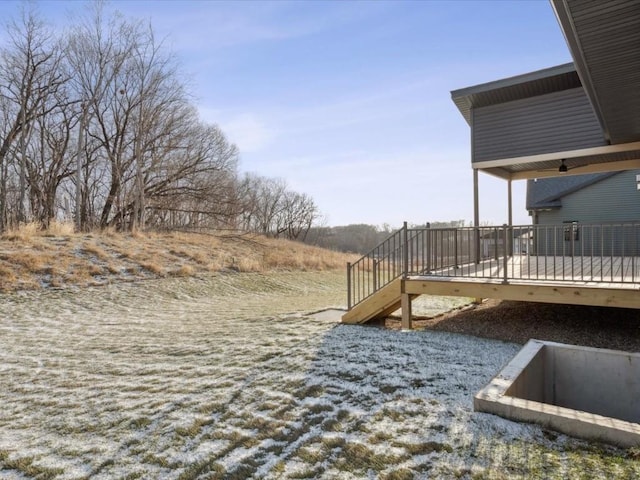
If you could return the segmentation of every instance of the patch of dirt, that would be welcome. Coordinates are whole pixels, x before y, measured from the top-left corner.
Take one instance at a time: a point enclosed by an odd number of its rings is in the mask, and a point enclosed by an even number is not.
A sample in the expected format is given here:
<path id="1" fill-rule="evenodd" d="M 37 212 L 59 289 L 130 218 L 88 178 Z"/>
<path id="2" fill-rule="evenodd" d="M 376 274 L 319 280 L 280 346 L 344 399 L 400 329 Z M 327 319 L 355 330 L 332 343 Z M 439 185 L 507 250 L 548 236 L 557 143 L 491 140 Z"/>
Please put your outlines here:
<path id="1" fill-rule="evenodd" d="M 522 344 L 532 338 L 563 343 L 636 352 L 640 351 L 640 310 L 630 309 L 509 301 L 504 301 L 489 299 L 479 305 L 474 305 L 460 309 L 432 318 L 415 318 L 413 324 L 415 328 L 458 333 Z M 384 321 L 384 326 L 390 328 L 400 328 L 400 319 L 391 317 Z"/>

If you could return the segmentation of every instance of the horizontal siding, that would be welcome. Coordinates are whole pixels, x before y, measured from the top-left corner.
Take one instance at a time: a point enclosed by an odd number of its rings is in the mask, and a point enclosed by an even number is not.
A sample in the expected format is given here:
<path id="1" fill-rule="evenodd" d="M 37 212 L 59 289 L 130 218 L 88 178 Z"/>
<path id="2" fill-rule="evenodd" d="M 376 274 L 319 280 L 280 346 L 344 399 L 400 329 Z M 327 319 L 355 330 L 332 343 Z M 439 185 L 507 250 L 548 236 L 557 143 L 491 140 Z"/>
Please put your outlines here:
<path id="1" fill-rule="evenodd" d="M 584 148 L 606 145 L 600 125 L 582 88 L 577 88 L 486 107 L 477 108 L 472 111 L 473 162 L 478 162 Z"/>
<path id="2" fill-rule="evenodd" d="M 579 54 L 587 65 L 588 72 L 601 113 L 613 144 L 640 140 L 640 124 L 637 119 L 640 109 L 640 2 L 624 0 L 595 0 L 587 2 L 571 0 L 568 5 L 581 51 Z"/>
<path id="3" fill-rule="evenodd" d="M 640 170 L 629 170 L 610 177 L 563 197 L 561 209 L 549 211 L 542 211 L 538 213 L 538 223 L 542 225 L 551 225 L 571 221 L 582 223 L 640 222 L 640 192 L 637 188 L 636 175 L 640 175 Z M 616 255 L 638 255 L 640 251 L 640 229 L 626 227 L 623 232 L 610 227 L 604 229 L 603 239 L 598 238 L 601 234 L 599 229 L 591 230 L 587 228 L 582 229 L 583 237 L 580 241 L 580 249 L 588 253 L 592 251 L 599 252 L 603 251 Z M 562 240 L 557 240 L 555 254 L 562 255 L 562 249 L 567 249 L 569 245 Z M 551 243 L 548 243 L 547 254 L 552 254 Z M 539 243 L 541 255 L 543 243 Z"/>
<path id="4" fill-rule="evenodd" d="M 636 175 L 640 175 L 640 170 L 629 170 L 610 177 L 563 197 L 561 201 L 563 206 L 558 210 L 539 213 L 539 224 L 557 224 L 566 221 L 578 221 L 582 223 L 597 223 L 627 221 L 640 221 L 640 192 L 637 188 Z"/>

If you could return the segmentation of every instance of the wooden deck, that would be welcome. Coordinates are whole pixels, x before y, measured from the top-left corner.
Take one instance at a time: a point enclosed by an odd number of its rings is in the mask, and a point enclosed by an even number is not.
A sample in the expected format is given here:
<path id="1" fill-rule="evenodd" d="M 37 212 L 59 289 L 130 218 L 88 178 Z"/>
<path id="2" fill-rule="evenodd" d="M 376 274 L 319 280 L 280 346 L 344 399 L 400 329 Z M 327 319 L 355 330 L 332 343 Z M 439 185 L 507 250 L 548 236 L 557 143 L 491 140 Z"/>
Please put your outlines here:
<path id="1" fill-rule="evenodd" d="M 488 259 L 478 264 L 474 263 L 396 279 L 386 286 L 356 305 L 341 318 L 344 323 L 364 323 L 377 318 L 382 318 L 401 307 L 403 311 L 403 326 L 409 328 L 411 324 L 411 299 L 423 294 L 555 303 L 632 308 L 640 308 L 640 257 L 553 257 L 516 255 L 505 260 Z"/>

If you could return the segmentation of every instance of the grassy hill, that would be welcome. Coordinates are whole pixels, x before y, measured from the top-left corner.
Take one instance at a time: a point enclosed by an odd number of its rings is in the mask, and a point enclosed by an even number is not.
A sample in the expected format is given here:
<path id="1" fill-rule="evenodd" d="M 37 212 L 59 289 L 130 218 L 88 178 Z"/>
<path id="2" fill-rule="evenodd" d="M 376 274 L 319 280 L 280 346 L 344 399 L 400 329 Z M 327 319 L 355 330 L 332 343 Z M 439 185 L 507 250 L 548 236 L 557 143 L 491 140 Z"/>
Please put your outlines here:
<path id="1" fill-rule="evenodd" d="M 300 271 L 323 271 L 344 269 L 347 261 L 353 261 L 353 256 L 281 239 L 271 239 L 252 234 L 222 233 L 215 234 L 170 232 L 121 233 L 110 231 L 76 234 L 69 224 L 53 224 L 49 230 L 41 231 L 36 225 L 30 224 L 0 236 L 0 291 L 8 291 L 56 287 L 97 285 L 120 281 L 128 281 L 169 276 L 192 276 L 224 271 L 247 272 Z"/>

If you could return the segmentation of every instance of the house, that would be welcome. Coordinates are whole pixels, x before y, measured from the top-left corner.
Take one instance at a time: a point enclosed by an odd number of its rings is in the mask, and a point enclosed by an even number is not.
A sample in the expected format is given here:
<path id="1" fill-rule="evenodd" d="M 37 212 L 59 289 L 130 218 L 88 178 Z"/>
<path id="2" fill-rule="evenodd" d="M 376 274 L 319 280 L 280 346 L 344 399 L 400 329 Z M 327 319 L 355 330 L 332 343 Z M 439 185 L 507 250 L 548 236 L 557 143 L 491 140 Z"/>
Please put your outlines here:
<path id="1" fill-rule="evenodd" d="M 537 230 L 540 238 L 534 239 L 534 252 L 545 255 L 567 253 L 574 256 L 606 251 L 618 256 L 640 255 L 640 232 L 633 225 L 640 222 L 640 170 L 628 170 L 626 171 L 528 180 L 526 206 L 534 225 L 548 225 L 549 227 Z M 561 228 L 553 228 L 552 225 L 561 225 Z"/>
<path id="2" fill-rule="evenodd" d="M 640 170 L 626 170 L 628 171 L 537 179 L 527 180 L 526 208 L 532 218 L 532 224 L 559 224 L 568 222 L 595 223 L 640 221 Z"/>
<path id="3" fill-rule="evenodd" d="M 582 224 L 577 212 L 586 213 L 585 194 L 592 199 L 605 187 L 611 191 L 624 187 L 624 197 L 632 203 L 638 183 L 627 187 L 629 170 L 640 170 L 640 4 L 635 0 L 611 0 L 606 3 L 590 0 L 550 0 L 574 62 L 452 91 L 451 98 L 470 128 L 474 202 L 474 226 L 453 230 L 403 228 L 375 249 L 379 262 L 375 272 L 385 272 L 384 278 L 371 279 L 371 258 L 367 255 L 348 267 L 348 301 L 350 309 L 342 318 L 345 323 L 362 323 L 402 308 L 403 327 L 411 326 L 411 299 L 421 294 L 446 295 L 640 308 L 640 257 L 629 247 L 640 244 L 640 226 L 635 210 L 617 204 L 616 216 L 598 225 Z M 479 173 L 494 175 L 506 181 L 507 226 L 485 228 L 479 219 Z M 562 222 L 551 225 L 512 226 L 512 181 L 541 179 L 555 177 L 549 185 L 531 193 L 531 211 L 539 218 Z M 495 247 L 487 259 L 483 254 L 483 238 L 488 234 Z M 529 253 L 522 255 L 523 243 Z"/>

